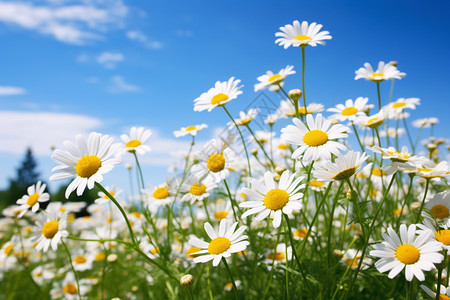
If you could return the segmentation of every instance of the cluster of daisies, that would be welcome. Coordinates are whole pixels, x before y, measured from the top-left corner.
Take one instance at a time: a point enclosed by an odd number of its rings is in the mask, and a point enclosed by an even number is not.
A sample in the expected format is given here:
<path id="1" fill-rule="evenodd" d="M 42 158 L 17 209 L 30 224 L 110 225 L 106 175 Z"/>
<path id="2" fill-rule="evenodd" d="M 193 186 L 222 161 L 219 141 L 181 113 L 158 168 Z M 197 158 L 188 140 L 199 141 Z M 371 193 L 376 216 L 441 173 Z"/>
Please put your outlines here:
<path id="1" fill-rule="evenodd" d="M 38 285 L 52 284 L 51 298 L 75 299 L 87 294 L 98 285 L 99 278 L 87 276 L 94 270 L 117 261 L 117 253 L 134 250 L 135 255 L 127 258 L 133 265 L 149 268 L 135 256 L 140 255 L 169 276 L 174 276 L 165 265 L 172 265 L 180 271 L 194 270 L 197 263 L 211 262 L 214 267 L 222 262 L 228 270 L 228 262 L 247 262 L 251 259 L 268 270 L 284 272 L 294 257 L 300 269 L 303 251 L 320 252 L 326 244 L 328 264 L 332 261 L 331 256 L 338 257 L 346 276 L 348 269 L 357 278 L 359 272 L 375 268 L 392 279 L 403 271 L 408 282 L 414 279 L 425 282 L 427 273 L 436 272 L 447 255 L 450 244 L 450 194 L 446 180 L 450 173 L 448 162 L 441 159 L 440 147 L 448 141 L 431 137 L 425 144 L 426 153 L 416 154 L 417 141 L 399 149 L 400 137 L 403 133 L 398 121 L 407 117 L 420 103 L 419 98 L 400 98 L 383 105 L 379 94 L 377 107 L 362 96 L 344 101 L 326 110 L 323 104 L 306 101 L 304 90 L 294 89 L 285 92 L 285 78 L 297 73 L 291 64 L 277 72 L 269 71 L 258 77 L 254 88 L 255 92 L 268 89 L 282 98 L 279 107 L 262 117 L 261 109 L 255 108 L 240 112 L 235 119 L 226 107 L 243 93 L 241 81 L 232 77 L 226 81 L 218 81 L 207 91 L 194 100 L 194 111 L 211 111 L 219 107 L 230 117 L 227 134 L 202 143 L 201 149 L 197 149 L 195 140 L 206 124 L 189 125 L 173 132 L 178 139 L 189 135 L 192 140 L 190 150 L 179 153 L 183 160 L 171 169 L 176 173 L 157 185 L 146 184 L 138 159 L 152 150 L 147 144 L 152 132 L 144 127 L 134 127 L 116 143 L 113 137 L 94 132 L 87 137 L 80 135 L 63 143 L 66 150 L 56 149 L 51 158 L 57 163 L 50 180 L 71 180 L 64 195 L 67 199 L 74 191 L 79 197 L 88 189 L 100 189 L 94 204 L 51 202 L 44 183 L 39 182 L 29 187 L 26 194 L 15 205 L 4 210 L 3 214 L 23 228 L 3 245 L 0 251 L 0 268 L 2 272 L 13 269 L 22 255 L 32 262 L 39 262 L 39 251 L 51 253 L 63 245 L 70 257 L 70 267 L 60 269 L 38 266 L 32 272 L 32 278 Z M 303 53 L 308 46 L 323 45 L 333 37 L 320 24 L 295 21 L 280 28 L 275 42 L 284 48 L 299 47 Z M 136 169 L 138 193 L 126 196 L 120 186 L 101 186 L 105 175 L 121 164 L 127 154 L 136 161 L 126 169 Z M 379 62 L 376 70 L 368 63 L 355 72 L 355 79 L 365 79 L 376 83 L 378 91 L 382 82 L 402 79 L 407 75 L 398 70 L 396 62 Z M 423 285 L 422 290 L 429 295 L 450 295 L 442 281 L 436 288 Z M 414 121 L 415 128 L 432 128 L 439 121 L 433 117 Z M 361 151 L 349 150 L 349 134 L 355 135 Z M 390 223 L 377 223 L 380 210 L 392 216 Z M 234 281 L 231 275 L 224 290 L 236 289 L 242 281 Z M 259 119 L 270 129 L 262 131 L 252 129 Z M 252 251 L 258 241 L 265 241 L 265 249 L 259 253 Z M 378 226 L 385 228 L 382 242 L 376 243 Z M 413 216 L 417 221 L 408 226 L 400 222 L 409 220 L 404 215 Z M 370 213 L 360 209 L 361 202 L 369 202 Z M 87 208 L 89 217 L 77 217 L 76 213 Z M 354 237 L 331 244 L 333 237 Z M 181 285 L 192 284 L 190 276 L 182 278 Z M 321 243 L 321 232 L 327 232 L 328 243 Z M 148 274 L 145 284 L 152 284 L 155 279 Z M 396 120 L 396 128 L 389 127 L 389 120 Z M 361 241 L 359 249 L 354 243 L 358 235 Z M 281 231 L 285 234 L 284 244 L 280 240 Z M 404 184 L 404 178 L 410 179 L 410 185 Z M 363 222 L 364 217 L 370 221 L 369 226 Z M 131 292 L 126 298 L 135 298 Z M 45 210 L 39 206 L 47 203 Z"/>

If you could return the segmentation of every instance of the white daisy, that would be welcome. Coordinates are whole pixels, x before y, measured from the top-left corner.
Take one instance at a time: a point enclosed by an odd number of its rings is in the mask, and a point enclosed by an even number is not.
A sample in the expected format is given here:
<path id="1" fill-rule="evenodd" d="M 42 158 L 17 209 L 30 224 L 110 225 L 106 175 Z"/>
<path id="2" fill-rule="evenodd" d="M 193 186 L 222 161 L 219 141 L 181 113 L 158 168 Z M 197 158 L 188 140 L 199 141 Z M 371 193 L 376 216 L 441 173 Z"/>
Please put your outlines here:
<path id="1" fill-rule="evenodd" d="M 150 189 L 146 189 L 142 190 L 143 195 L 146 200 L 148 207 L 151 212 L 156 212 L 159 207 L 168 205 L 172 203 L 175 199 L 175 195 L 177 190 L 177 182 L 175 178 L 169 178 L 165 183 L 158 186 L 151 186 Z"/>
<path id="2" fill-rule="evenodd" d="M 268 71 L 263 75 L 258 77 L 257 79 L 260 83 L 255 84 L 254 89 L 255 92 L 264 89 L 269 86 L 273 85 L 277 85 L 279 84 L 289 75 L 291 75 L 297 73 L 293 70 L 294 66 L 288 65 L 287 64 L 286 68 L 281 69 L 278 73 L 274 74 L 272 71 Z"/>
<path id="3" fill-rule="evenodd" d="M 367 105 L 368 99 L 367 97 L 358 97 L 354 102 L 351 98 L 345 101 L 345 105 L 341 104 L 336 105 L 336 107 L 327 109 L 327 111 L 334 112 L 336 113 L 332 115 L 328 118 L 335 119 L 342 122 L 345 121 L 354 121 L 361 116 L 365 116 L 365 111 L 369 110 L 371 106 Z"/>
<path id="4" fill-rule="evenodd" d="M 280 102 L 280 106 L 277 110 L 277 113 L 281 119 L 282 118 L 294 117 L 296 116 L 295 107 L 292 102 L 292 101 L 287 100 L 283 100 Z M 319 103 L 311 103 L 307 105 L 306 109 L 302 106 L 298 106 L 298 111 L 299 115 L 303 117 L 307 114 L 305 113 L 311 114 L 323 111 L 325 106 Z"/>
<path id="5" fill-rule="evenodd" d="M 346 150 L 347 146 L 332 140 L 347 137 L 348 128 L 340 124 L 332 125 L 331 121 L 324 119 L 322 114 L 317 114 L 315 119 L 309 114 L 306 118 L 309 129 L 297 118 L 292 119 L 295 125 L 296 126 L 290 125 L 280 130 L 283 134 L 280 136 L 289 143 L 299 146 L 292 155 L 292 159 L 297 159 L 303 154 L 303 160 L 307 162 L 321 158 L 331 160 L 331 154 L 339 155 L 339 150 Z"/>
<path id="6" fill-rule="evenodd" d="M 359 124 L 361 126 L 372 128 L 378 128 L 384 121 L 387 115 L 385 110 L 381 109 L 379 112 L 373 115 L 368 116 L 366 115 L 358 116 L 355 123 Z"/>
<path id="7" fill-rule="evenodd" d="M 272 250 L 267 253 L 264 261 L 270 268 L 272 264 L 285 263 L 287 258 L 289 261 L 292 260 L 292 247 L 288 246 L 286 250 L 286 245 L 285 243 L 281 243 L 276 246 L 275 252 Z M 286 254 L 287 252 L 287 256 L 286 258 Z"/>
<path id="8" fill-rule="evenodd" d="M 260 221 L 269 216 L 273 221 L 274 228 L 278 228 L 281 224 L 282 214 L 291 214 L 293 210 L 300 210 L 302 206 L 300 199 L 303 197 L 303 193 L 299 191 L 304 188 L 305 184 L 299 184 L 305 178 L 302 176 L 295 179 L 295 173 L 291 175 L 289 171 L 284 171 L 281 176 L 278 185 L 275 181 L 271 172 L 267 171 L 264 175 L 264 184 L 261 184 L 258 180 L 252 179 L 251 182 L 252 189 L 243 188 L 243 192 L 255 201 L 247 201 L 239 204 L 240 207 L 249 208 L 241 217 L 243 219 L 252 214 L 258 214 L 255 218 L 256 220 Z"/>
<path id="9" fill-rule="evenodd" d="M 222 82 L 218 81 L 215 83 L 215 87 L 209 89 L 208 92 L 202 93 L 199 97 L 194 100 L 194 111 L 201 111 L 206 110 L 210 111 L 215 107 L 224 105 L 228 102 L 234 99 L 243 92 L 239 90 L 244 86 L 237 86 L 242 81 L 236 80 L 232 76 L 228 81 Z"/>
<path id="10" fill-rule="evenodd" d="M 406 76 L 406 74 L 399 71 L 396 66 L 391 64 L 381 61 L 378 63 L 378 67 L 375 72 L 370 64 L 371 63 L 365 63 L 363 67 L 355 71 L 356 77 L 355 75 L 355 80 L 363 78 L 375 82 L 380 82 L 385 80 L 396 79 L 400 79 Z"/>
<path id="11" fill-rule="evenodd" d="M 77 195 L 81 196 L 87 186 L 91 190 L 94 186 L 95 182 L 99 182 L 103 181 L 103 174 L 107 173 L 113 169 L 114 165 L 121 163 L 119 156 L 120 143 L 112 144 L 114 138 L 94 132 L 89 135 L 87 142 L 82 135 L 76 135 L 76 145 L 68 140 L 63 143 L 69 151 L 64 151 L 57 149 L 53 152 L 52 159 L 60 165 L 51 170 L 58 172 L 50 177 L 50 180 L 61 180 L 76 177 L 68 186 L 65 193 L 65 197 L 68 198 L 72 191 L 77 190 Z"/>
<path id="12" fill-rule="evenodd" d="M 249 243 L 246 235 L 242 235 L 246 228 L 246 226 L 241 227 L 235 231 L 238 224 L 237 222 L 232 224 L 227 219 L 222 219 L 220 223 L 218 231 L 215 231 L 211 225 L 207 222 L 204 225 L 205 230 L 212 241 L 208 243 L 193 236 L 188 243 L 194 247 L 202 249 L 202 250 L 195 252 L 196 257 L 194 259 L 194 263 L 204 263 L 213 260 L 213 266 L 217 266 L 223 257 L 225 258 L 230 257 L 232 253 L 236 253 L 245 250 Z"/>
<path id="13" fill-rule="evenodd" d="M 432 200 L 428 201 L 425 205 L 424 208 L 428 210 L 432 213 L 433 217 L 437 219 L 438 220 L 442 220 L 447 221 L 449 217 L 450 213 L 450 191 L 445 191 L 435 195 Z"/>
<path id="14" fill-rule="evenodd" d="M 420 99 L 418 98 L 400 98 L 393 102 L 392 102 L 385 106 L 384 109 L 387 113 L 389 118 L 392 119 L 400 119 L 398 115 L 402 115 L 403 111 L 407 108 L 412 109 L 416 109 L 416 105 L 420 105 Z"/>
<path id="15" fill-rule="evenodd" d="M 114 186 L 106 186 L 105 188 L 109 193 L 112 196 L 116 199 L 124 191 Z M 98 193 L 98 197 L 95 201 L 96 204 L 102 204 L 108 202 L 110 199 L 104 192 L 100 191 Z"/>
<path id="16" fill-rule="evenodd" d="M 201 201 L 210 195 L 209 192 L 218 186 L 210 180 L 206 180 L 200 181 L 200 178 L 194 175 L 190 175 L 184 182 L 180 190 L 186 193 L 181 199 L 183 201 L 190 201 L 190 204 L 194 204 L 197 201 Z"/>
<path id="17" fill-rule="evenodd" d="M 431 127 L 439 122 L 438 118 L 430 117 L 432 118 L 428 118 L 418 119 L 412 122 L 412 125 L 417 128 L 427 128 Z"/>
<path id="18" fill-rule="evenodd" d="M 122 140 L 125 144 L 124 147 L 126 151 L 131 152 L 135 152 L 138 154 L 142 155 L 146 153 L 151 151 L 151 148 L 147 145 L 142 144 L 150 137 L 152 133 L 150 129 L 146 129 L 143 127 L 132 127 L 130 130 L 130 135 L 123 134 L 120 136 Z"/>
<path id="19" fill-rule="evenodd" d="M 441 283 L 440 288 L 440 293 L 439 300 L 450 300 L 450 287 L 447 287 Z M 437 294 L 426 286 L 424 285 L 420 285 L 420 286 L 425 292 L 427 294 L 433 299 L 436 299 Z M 437 289 L 437 285 L 436 284 L 435 289 Z"/>
<path id="20" fill-rule="evenodd" d="M 327 31 L 319 32 L 323 25 L 314 22 L 310 24 L 306 21 L 304 21 L 300 24 L 299 20 L 295 20 L 292 25 L 288 24 L 280 28 L 281 32 L 277 32 L 274 36 L 279 37 L 275 42 L 282 46 L 286 49 L 290 46 L 297 47 L 304 47 L 310 45 L 314 47 L 318 44 L 325 45 L 325 41 L 323 40 L 328 40 L 332 38 Z"/>
<path id="21" fill-rule="evenodd" d="M 199 124 L 197 125 L 185 127 L 182 127 L 180 130 L 176 131 L 173 132 L 174 136 L 178 138 L 179 137 L 185 136 L 187 135 L 196 136 L 198 132 L 208 127 L 208 125 L 206 124 Z"/>
<path id="22" fill-rule="evenodd" d="M 247 113 L 240 111 L 240 113 L 239 118 L 235 118 L 234 120 L 237 125 L 239 126 L 243 126 L 247 125 L 254 119 L 255 119 L 259 112 L 260 111 L 259 108 L 251 108 L 253 109 L 249 109 Z M 231 121 L 227 123 L 228 127 L 229 130 L 233 129 L 235 126 L 233 121 Z"/>
<path id="23" fill-rule="evenodd" d="M 334 163 L 330 161 L 326 161 L 319 164 L 317 169 L 313 172 L 313 176 L 318 179 L 323 180 L 329 181 L 334 180 L 344 180 L 349 178 L 355 174 L 360 170 L 362 165 L 369 157 L 365 153 L 361 154 L 360 152 L 348 151 L 345 155 L 339 154 L 338 155 Z"/>
<path id="24" fill-rule="evenodd" d="M 36 244 L 35 249 L 38 251 L 42 250 L 46 252 L 51 244 L 52 249 L 55 250 L 57 249 L 57 245 L 61 242 L 62 237 L 67 237 L 69 233 L 65 230 L 67 225 L 67 213 L 60 214 L 62 213 L 54 207 L 56 206 L 52 206 L 38 216 L 41 218 L 36 223 L 36 228 L 38 232 Z"/>
<path id="25" fill-rule="evenodd" d="M 406 173 L 414 173 L 419 176 L 425 178 L 431 179 L 432 178 L 440 178 L 450 176 L 450 170 L 449 165 L 447 161 L 442 161 L 437 164 L 430 160 L 429 161 L 420 165 L 413 165 L 406 163 L 401 165 L 397 163 L 401 170 Z"/>
<path id="26" fill-rule="evenodd" d="M 20 218 L 26 213 L 29 208 L 35 213 L 39 208 L 39 203 L 49 201 L 50 197 L 48 193 L 44 193 L 47 184 L 42 184 L 40 180 L 34 185 L 29 186 L 27 190 L 27 195 L 25 195 L 20 199 L 16 202 L 20 207 L 21 213 L 17 216 Z"/>
<path id="27" fill-rule="evenodd" d="M 400 225 L 400 238 L 392 228 L 387 229 L 388 234 L 382 233 L 384 241 L 373 246 L 375 250 L 370 251 L 370 255 L 376 257 L 382 258 L 375 263 L 376 268 L 382 273 L 390 270 L 388 277 L 392 279 L 405 268 L 405 279 L 411 282 L 414 276 L 420 281 L 425 281 L 425 276 L 423 271 L 429 271 L 436 268 L 434 264 L 441 263 L 444 258 L 440 252 L 442 248 L 438 242 L 430 240 L 432 233 L 430 230 L 424 231 L 420 234 L 416 236 L 416 225 L 412 224 L 407 228 L 405 224 Z"/>

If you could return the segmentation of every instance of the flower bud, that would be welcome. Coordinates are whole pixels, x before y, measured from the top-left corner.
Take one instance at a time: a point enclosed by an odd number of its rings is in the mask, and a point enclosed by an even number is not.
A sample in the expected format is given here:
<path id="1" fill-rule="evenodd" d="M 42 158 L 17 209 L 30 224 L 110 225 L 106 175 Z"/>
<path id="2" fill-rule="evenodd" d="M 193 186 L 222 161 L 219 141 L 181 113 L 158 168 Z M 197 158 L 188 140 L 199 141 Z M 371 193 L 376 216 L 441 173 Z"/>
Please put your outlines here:
<path id="1" fill-rule="evenodd" d="M 303 93 L 302 92 L 300 89 L 293 89 L 289 91 L 288 96 L 294 101 L 298 101 L 301 97 Z"/>
<path id="2" fill-rule="evenodd" d="M 183 286 L 187 286 L 192 284 L 194 280 L 194 278 L 191 274 L 187 274 L 183 276 L 182 276 L 180 280 L 180 284 Z"/>

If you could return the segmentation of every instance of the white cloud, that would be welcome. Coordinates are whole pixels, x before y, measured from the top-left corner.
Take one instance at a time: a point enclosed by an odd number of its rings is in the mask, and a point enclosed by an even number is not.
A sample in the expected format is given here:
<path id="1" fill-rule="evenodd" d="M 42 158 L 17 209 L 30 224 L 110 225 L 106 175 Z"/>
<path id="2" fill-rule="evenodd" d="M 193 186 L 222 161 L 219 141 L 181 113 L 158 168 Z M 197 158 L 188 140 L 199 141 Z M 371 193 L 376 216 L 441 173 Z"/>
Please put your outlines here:
<path id="1" fill-rule="evenodd" d="M 110 92 L 137 92 L 141 90 L 141 88 L 137 86 L 126 82 L 122 76 L 116 75 L 117 76 L 113 76 L 111 80 L 113 84 L 114 85 L 110 88 Z"/>
<path id="2" fill-rule="evenodd" d="M 75 1 L 80 4 L 66 5 L 62 2 L 53 4 L 49 6 L 36 6 L 28 2 L 0 2 L 0 22 L 11 24 L 30 30 L 36 31 L 42 34 L 52 36 L 57 40 L 65 43 L 81 45 L 90 40 L 102 38 L 102 32 L 121 23 L 128 10 L 121 0 L 112 0 L 110 1 Z"/>
<path id="3" fill-rule="evenodd" d="M 18 87 L 4 86 L 0 86 L 0 96 L 20 95 L 26 93 L 26 90 L 22 88 Z"/>
<path id="4" fill-rule="evenodd" d="M 107 69 L 111 69 L 115 68 L 117 62 L 120 62 L 124 60 L 124 57 L 122 53 L 114 52 L 102 52 L 97 58 L 97 62 L 102 65 Z"/>
<path id="5" fill-rule="evenodd" d="M 93 117 L 82 115 L 64 113 L 44 112 L 1 111 L 0 112 L 0 152 L 12 154 L 24 153 L 27 147 L 31 147 L 36 155 L 51 155 L 50 146 L 56 146 L 60 148 L 64 140 L 74 140 L 77 134 L 86 134 L 102 126 L 102 121 Z"/>
<path id="6" fill-rule="evenodd" d="M 163 48 L 163 43 L 149 39 L 145 34 L 139 31 L 135 30 L 131 31 L 126 31 L 126 36 L 131 40 L 133 40 L 139 42 L 149 49 L 159 49 Z"/>

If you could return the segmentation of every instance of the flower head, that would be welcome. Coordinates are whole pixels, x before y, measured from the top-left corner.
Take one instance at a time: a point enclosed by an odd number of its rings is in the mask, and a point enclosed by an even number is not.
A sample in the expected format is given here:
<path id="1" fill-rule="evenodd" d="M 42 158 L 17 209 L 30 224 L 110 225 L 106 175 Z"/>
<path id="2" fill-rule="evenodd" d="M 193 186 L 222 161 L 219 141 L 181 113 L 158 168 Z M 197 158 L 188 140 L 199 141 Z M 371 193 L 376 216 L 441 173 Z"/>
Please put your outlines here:
<path id="1" fill-rule="evenodd" d="M 319 32 L 323 25 L 314 22 L 310 24 L 306 21 L 304 21 L 300 24 L 299 20 L 295 20 L 292 25 L 288 24 L 280 28 L 281 32 L 277 32 L 274 36 L 279 37 L 275 42 L 286 49 L 290 46 L 297 47 L 304 47 L 310 45 L 314 47 L 318 44 L 325 45 L 325 41 L 323 40 L 328 40 L 332 38 L 328 31 Z"/>
<path id="2" fill-rule="evenodd" d="M 196 136 L 198 132 L 208 127 L 208 125 L 206 124 L 200 124 L 198 125 L 190 126 L 186 127 L 182 127 L 180 130 L 176 131 L 173 132 L 173 133 L 175 137 L 180 137 L 188 135 L 195 136 Z"/>
<path id="3" fill-rule="evenodd" d="M 120 136 L 122 140 L 125 144 L 124 147 L 126 151 L 131 152 L 135 152 L 138 154 L 142 155 L 152 150 L 148 145 L 142 144 L 150 137 L 152 133 L 150 129 L 145 130 L 145 127 L 132 127 L 130 130 L 130 135 L 123 134 Z"/>
<path id="4" fill-rule="evenodd" d="M 330 116 L 331 119 L 336 119 L 342 122 L 347 120 L 351 121 L 355 121 L 359 116 L 364 116 L 366 111 L 371 107 L 368 104 L 367 106 L 368 98 L 364 97 L 359 97 L 354 101 L 351 99 L 346 100 L 345 104 L 337 104 L 335 108 L 330 108 L 326 111 L 328 111 L 336 113 Z"/>
<path id="5" fill-rule="evenodd" d="M 218 106 L 223 106 L 228 102 L 234 99 L 243 92 L 239 90 L 243 87 L 237 85 L 242 81 L 236 80 L 232 77 L 227 81 L 223 82 L 217 81 L 214 87 L 209 89 L 208 92 L 203 93 L 199 97 L 194 100 L 194 111 L 202 111 L 207 109 L 209 111 Z"/>
<path id="6" fill-rule="evenodd" d="M 399 71 L 396 66 L 391 64 L 381 61 L 378 63 L 378 67 L 375 72 L 370 64 L 370 63 L 365 62 L 364 67 L 362 67 L 355 72 L 356 76 L 355 75 L 355 80 L 363 78 L 375 82 L 380 82 L 385 80 L 396 79 L 400 79 L 406 76 L 406 74 Z"/>
<path id="7" fill-rule="evenodd" d="M 287 65 L 286 68 L 281 69 L 278 73 L 274 74 L 272 71 L 268 71 L 263 75 L 258 77 L 257 79 L 260 83 L 255 84 L 254 88 L 255 92 L 256 92 L 272 85 L 277 85 L 284 81 L 285 78 L 289 75 L 295 74 L 296 73 L 293 69 L 294 67 L 290 65 Z"/>
<path id="8" fill-rule="evenodd" d="M 68 233 L 65 229 L 67 225 L 67 213 L 61 213 L 56 206 L 49 206 L 46 211 L 42 212 L 40 215 L 40 220 L 36 222 L 36 228 L 38 233 L 36 237 L 38 238 L 35 247 L 37 251 L 43 250 L 45 253 L 51 245 L 52 249 L 55 250 L 57 249 L 57 245 L 61 242 L 62 237 L 67 237 Z"/>
<path id="9" fill-rule="evenodd" d="M 27 194 L 22 197 L 21 199 L 17 200 L 17 204 L 20 205 L 20 209 L 21 211 L 18 217 L 22 217 L 30 207 L 33 212 L 36 212 L 39 208 L 39 203 L 49 201 L 50 197 L 48 193 L 44 193 L 46 185 L 40 181 L 33 185 L 29 186 L 27 190 Z"/>
<path id="10" fill-rule="evenodd" d="M 348 151 L 345 155 L 339 154 L 336 159 L 334 163 L 330 161 L 326 161 L 321 163 L 318 168 L 314 171 L 313 176 L 318 179 L 327 181 L 334 180 L 343 180 L 348 179 L 352 176 L 356 174 L 361 168 L 362 164 L 366 161 L 368 157 L 365 153 L 361 154 L 360 152 Z"/>

